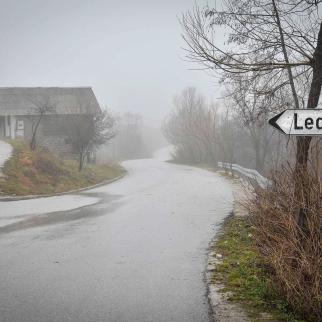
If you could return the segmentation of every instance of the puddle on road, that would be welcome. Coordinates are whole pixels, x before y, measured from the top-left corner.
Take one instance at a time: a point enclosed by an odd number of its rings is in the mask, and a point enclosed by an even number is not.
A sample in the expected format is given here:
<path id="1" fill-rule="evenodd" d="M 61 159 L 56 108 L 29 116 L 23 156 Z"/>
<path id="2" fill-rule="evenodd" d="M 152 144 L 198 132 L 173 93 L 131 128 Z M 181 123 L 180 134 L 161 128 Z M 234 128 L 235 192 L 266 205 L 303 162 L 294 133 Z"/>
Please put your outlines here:
<path id="1" fill-rule="evenodd" d="M 81 194 L 92 197 L 99 197 L 100 199 L 99 203 L 83 206 L 75 209 L 64 211 L 60 211 L 37 215 L 32 216 L 20 221 L 0 227 L 0 235 L 21 230 L 26 230 L 32 228 L 43 226 L 53 225 L 65 222 L 75 221 L 88 218 L 88 219 L 96 217 L 105 215 L 113 211 L 121 205 L 121 201 L 117 201 L 123 196 L 119 195 L 108 195 L 104 193 L 93 193 L 87 192 Z"/>

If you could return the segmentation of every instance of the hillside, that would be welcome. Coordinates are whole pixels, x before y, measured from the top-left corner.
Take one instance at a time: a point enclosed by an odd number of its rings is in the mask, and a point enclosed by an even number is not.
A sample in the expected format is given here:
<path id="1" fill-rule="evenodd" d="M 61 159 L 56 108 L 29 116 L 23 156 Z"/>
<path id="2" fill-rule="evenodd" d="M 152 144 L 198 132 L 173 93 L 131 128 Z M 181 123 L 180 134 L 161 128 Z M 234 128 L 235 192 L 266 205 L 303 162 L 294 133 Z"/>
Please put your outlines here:
<path id="1" fill-rule="evenodd" d="M 32 151 L 24 142 L 18 141 L 10 141 L 14 148 L 13 155 L 5 164 L 3 171 L 6 179 L 0 182 L 0 195 L 15 195 L 19 196 L 30 195 L 38 195 L 59 193 L 82 188 L 97 184 L 118 177 L 126 171 L 118 164 L 105 164 L 95 165 L 89 164 L 79 173 L 77 162 L 73 160 L 63 160 L 51 153 L 46 151 Z"/>

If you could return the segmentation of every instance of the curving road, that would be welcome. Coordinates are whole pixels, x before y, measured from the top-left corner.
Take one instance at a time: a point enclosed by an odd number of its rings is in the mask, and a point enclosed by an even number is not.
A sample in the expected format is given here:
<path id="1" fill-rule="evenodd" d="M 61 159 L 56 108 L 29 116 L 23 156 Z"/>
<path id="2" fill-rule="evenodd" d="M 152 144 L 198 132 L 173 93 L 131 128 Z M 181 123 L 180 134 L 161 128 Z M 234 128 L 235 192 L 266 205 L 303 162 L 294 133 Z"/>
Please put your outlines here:
<path id="1" fill-rule="evenodd" d="M 159 158 L 128 161 L 123 164 L 128 170 L 128 175 L 120 181 L 75 195 L 0 203 L 0 321 L 7 321 L 145 321 L 211 321 L 203 278 L 208 244 L 221 221 L 231 211 L 232 195 L 230 183 L 218 175 L 196 168 L 166 163 Z"/>

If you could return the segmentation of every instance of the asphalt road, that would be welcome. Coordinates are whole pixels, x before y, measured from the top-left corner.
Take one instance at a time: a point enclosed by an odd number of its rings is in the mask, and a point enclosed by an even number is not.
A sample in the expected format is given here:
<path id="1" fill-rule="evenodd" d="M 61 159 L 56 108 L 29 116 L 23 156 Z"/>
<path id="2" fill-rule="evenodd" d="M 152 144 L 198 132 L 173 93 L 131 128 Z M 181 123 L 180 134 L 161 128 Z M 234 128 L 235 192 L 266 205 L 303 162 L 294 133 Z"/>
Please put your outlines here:
<path id="1" fill-rule="evenodd" d="M 204 282 L 204 273 L 208 244 L 221 221 L 231 210 L 232 195 L 230 183 L 218 175 L 196 168 L 166 163 L 159 159 L 144 159 L 124 162 L 129 172 L 126 177 L 117 182 L 79 194 L 32 200 L 0 203 L 0 321 L 7 321 L 171 321 L 211 321 Z"/>

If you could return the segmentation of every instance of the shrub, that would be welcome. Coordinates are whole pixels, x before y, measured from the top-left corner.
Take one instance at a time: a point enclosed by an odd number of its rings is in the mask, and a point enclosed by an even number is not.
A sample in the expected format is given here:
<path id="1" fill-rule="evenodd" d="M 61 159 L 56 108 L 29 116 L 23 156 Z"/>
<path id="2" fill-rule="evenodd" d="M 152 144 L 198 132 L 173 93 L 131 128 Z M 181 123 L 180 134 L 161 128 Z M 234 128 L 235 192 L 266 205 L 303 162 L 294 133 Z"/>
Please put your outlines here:
<path id="1" fill-rule="evenodd" d="M 256 188 L 251 197 L 245 205 L 251 216 L 251 220 L 255 230 L 254 236 L 256 245 L 265 258 L 272 272 L 274 285 L 280 294 L 286 298 L 291 308 L 307 320 L 312 321 L 322 320 L 322 248 L 321 225 L 322 216 L 321 199 L 321 184 L 320 179 L 312 169 L 309 170 L 303 191 L 307 197 L 305 204 L 296 199 L 293 172 L 290 166 L 285 166 L 280 170 L 274 172 L 272 176 L 272 185 L 266 189 Z M 305 232 L 297 225 L 297 213 L 300 208 L 304 208 L 307 216 L 307 228 Z"/>
<path id="2" fill-rule="evenodd" d="M 60 160 L 55 156 L 51 153 L 39 152 L 38 155 L 35 155 L 34 166 L 39 172 L 47 174 L 47 175 L 55 177 L 55 176 L 64 175 L 64 173 L 61 160 Z"/>

